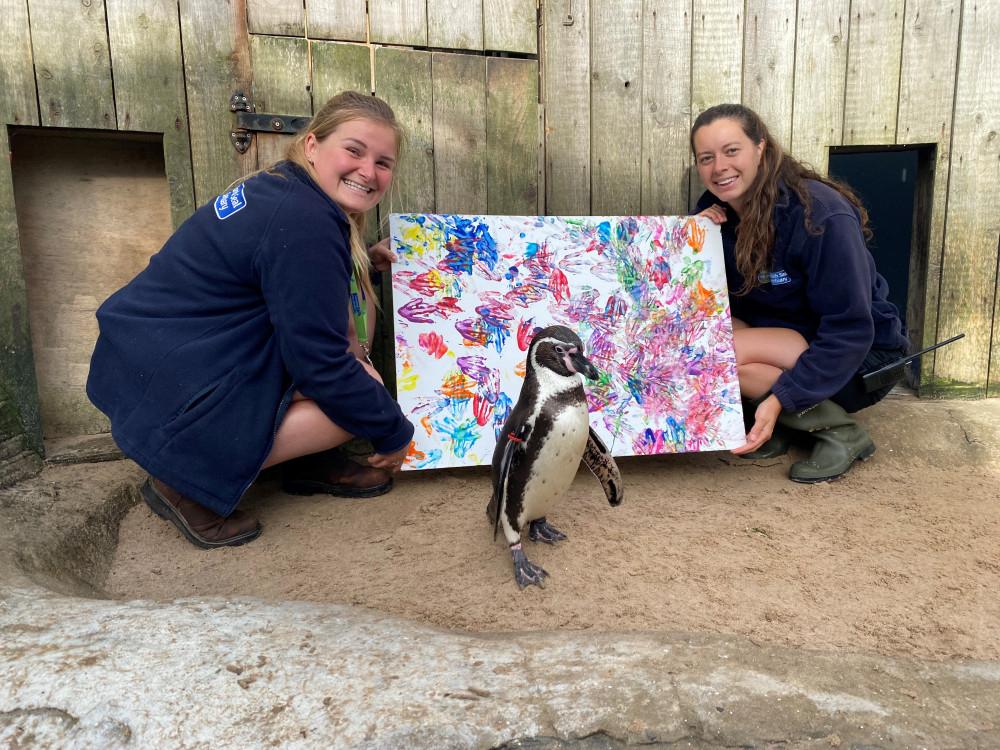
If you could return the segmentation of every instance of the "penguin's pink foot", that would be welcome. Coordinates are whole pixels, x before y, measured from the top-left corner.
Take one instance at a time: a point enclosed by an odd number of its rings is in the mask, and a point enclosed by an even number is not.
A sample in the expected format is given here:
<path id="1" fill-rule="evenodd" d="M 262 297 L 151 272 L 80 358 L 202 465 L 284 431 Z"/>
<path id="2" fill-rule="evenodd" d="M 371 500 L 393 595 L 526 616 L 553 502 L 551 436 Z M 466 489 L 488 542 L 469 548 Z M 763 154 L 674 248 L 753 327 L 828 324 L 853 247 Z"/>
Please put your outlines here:
<path id="1" fill-rule="evenodd" d="M 521 590 L 530 585 L 536 585 L 541 588 L 545 588 L 544 579 L 550 575 L 545 570 L 529 561 L 524 553 L 520 542 L 510 547 L 513 560 L 515 579 Z"/>
<path id="2" fill-rule="evenodd" d="M 529 537 L 532 541 L 539 542 L 543 542 L 554 545 L 558 542 L 566 540 L 567 536 L 553 527 L 547 524 L 545 517 L 542 517 L 529 522 Z"/>

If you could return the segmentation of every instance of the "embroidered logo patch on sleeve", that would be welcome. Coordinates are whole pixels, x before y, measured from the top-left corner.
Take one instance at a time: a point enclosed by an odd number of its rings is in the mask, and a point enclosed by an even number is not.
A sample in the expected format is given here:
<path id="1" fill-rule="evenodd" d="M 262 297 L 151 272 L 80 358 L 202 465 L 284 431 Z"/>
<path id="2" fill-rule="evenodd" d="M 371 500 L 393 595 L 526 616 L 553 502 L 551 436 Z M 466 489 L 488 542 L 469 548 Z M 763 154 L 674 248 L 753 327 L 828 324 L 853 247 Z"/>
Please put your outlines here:
<path id="1" fill-rule="evenodd" d="M 217 217 L 221 220 L 226 219 L 242 209 L 246 206 L 246 202 L 244 198 L 244 185 L 242 183 L 231 191 L 218 197 L 214 203 L 214 207 Z"/>

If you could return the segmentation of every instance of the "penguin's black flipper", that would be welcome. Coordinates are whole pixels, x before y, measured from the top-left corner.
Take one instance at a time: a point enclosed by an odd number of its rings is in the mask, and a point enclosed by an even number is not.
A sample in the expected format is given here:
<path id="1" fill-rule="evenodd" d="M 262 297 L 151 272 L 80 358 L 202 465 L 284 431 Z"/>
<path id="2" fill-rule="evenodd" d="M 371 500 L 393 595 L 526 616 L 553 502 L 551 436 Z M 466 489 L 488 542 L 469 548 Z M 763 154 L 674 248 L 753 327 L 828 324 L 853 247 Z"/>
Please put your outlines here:
<path id="1" fill-rule="evenodd" d="M 523 444 L 530 430 L 530 425 L 524 422 L 507 435 L 507 441 L 495 479 L 492 498 L 488 510 L 493 515 L 494 529 L 494 540 L 496 540 L 500 523 L 501 512 L 503 508 L 501 495 L 505 490 L 507 483 L 507 478 L 514 458 L 517 453 L 525 451 Z"/>
<path id="2" fill-rule="evenodd" d="M 616 463 L 605 445 L 591 426 L 588 441 L 582 457 L 584 462 L 601 483 L 609 503 L 612 507 L 620 505 L 623 499 L 623 485 L 621 475 Z"/>

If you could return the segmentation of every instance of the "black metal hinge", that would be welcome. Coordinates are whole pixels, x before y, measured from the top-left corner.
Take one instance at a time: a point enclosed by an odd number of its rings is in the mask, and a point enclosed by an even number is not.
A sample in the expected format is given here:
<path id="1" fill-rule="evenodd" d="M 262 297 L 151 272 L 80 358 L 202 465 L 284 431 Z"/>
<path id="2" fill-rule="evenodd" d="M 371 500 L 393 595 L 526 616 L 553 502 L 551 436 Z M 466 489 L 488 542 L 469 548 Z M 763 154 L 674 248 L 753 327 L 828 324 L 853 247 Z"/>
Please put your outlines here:
<path id="1" fill-rule="evenodd" d="M 229 106 L 231 111 L 236 114 L 236 124 L 230 135 L 234 148 L 241 154 L 246 153 L 251 143 L 253 132 L 261 132 L 295 134 L 301 131 L 309 121 L 310 117 L 302 116 L 263 114 L 253 113 L 248 97 L 241 91 L 235 91 L 231 98 Z"/>

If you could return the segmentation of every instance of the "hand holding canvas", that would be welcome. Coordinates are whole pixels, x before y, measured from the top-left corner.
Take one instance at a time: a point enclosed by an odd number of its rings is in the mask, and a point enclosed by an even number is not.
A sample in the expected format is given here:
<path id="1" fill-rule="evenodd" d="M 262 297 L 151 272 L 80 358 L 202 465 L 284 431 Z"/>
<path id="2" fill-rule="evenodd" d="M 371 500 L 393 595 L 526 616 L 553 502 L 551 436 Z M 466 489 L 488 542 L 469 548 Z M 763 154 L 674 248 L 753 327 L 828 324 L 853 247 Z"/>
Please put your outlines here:
<path id="1" fill-rule="evenodd" d="M 757 450 L 771 437 L 778 417 L 782 410 L 781 404 L 777 397 L 772 394 L 759 405 L 755 412 L 755 422 L 747 436 L 747 443 L 743 446 L 733 449 L 732 453 L 739 455 Z"/>

